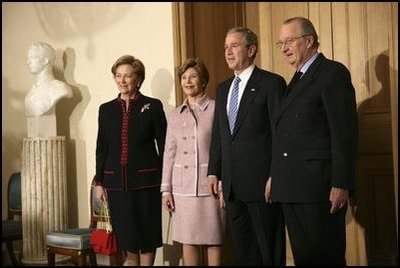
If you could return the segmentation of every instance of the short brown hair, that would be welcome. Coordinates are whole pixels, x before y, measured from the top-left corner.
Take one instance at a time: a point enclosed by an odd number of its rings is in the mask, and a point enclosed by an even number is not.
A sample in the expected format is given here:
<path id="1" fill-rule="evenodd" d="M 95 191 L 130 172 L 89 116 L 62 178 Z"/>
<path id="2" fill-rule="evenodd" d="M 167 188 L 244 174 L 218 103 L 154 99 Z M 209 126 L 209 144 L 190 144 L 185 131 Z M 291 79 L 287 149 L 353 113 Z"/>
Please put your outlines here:
<path id="1" fill-rule="evenodd" d="M 187 69 L 192 68 L 193 68 L 198 72 L 200 79 L 201 82 L 204 87 L 205 88 L 209 81 L 209 74 L 207 69 L 205 65 L 200 59 L 196 58 L 188 58 L 182 65 L 178 70 L 178 77 L 180 81 L 183 74 Z"/>
<path id="2" fill-rule="evenodd" d="M 133 56 L 129 55 L 124 55 L 117 59 L 117 60 L 113 65 L 111 69 L 111 71 L 115 78 L 116 73 L 116 69 L 121 65 L 127 64 L 132 66 L 134 74 L 137 75 L 140 80 L 138 86 L 139 89 L 145 78 L 145 68 L 142 62 L 138 59 Z"/>

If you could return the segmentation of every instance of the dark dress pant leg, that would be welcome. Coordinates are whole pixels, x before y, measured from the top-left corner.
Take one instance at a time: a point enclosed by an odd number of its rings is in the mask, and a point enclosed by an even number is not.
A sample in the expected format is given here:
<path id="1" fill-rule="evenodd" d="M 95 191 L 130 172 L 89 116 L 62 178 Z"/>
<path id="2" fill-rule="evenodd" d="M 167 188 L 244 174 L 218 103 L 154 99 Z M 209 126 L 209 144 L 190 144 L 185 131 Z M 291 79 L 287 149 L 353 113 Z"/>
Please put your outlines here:
<path id="1" fill-rule="evenodd" d="M 257 244 L 256 234 L 255 234 L 252 226 L 251 217 L 248 209 L 246 203 L 236 199 L 232 201 L 227 201 L 226 207 L 229 226 L 230 231 L 233 244 L 234 253 L 236 265 L 241 266 L 257 266 L 262 265 L 262 259 Z"/>
<path id="2" fill-rule="evenodd" d="M 279 203 L 274 203 L 270 204 L 265 202 L 249 202 L 248 205 L 249 211 L 252 219 L 253 229 L 255 231 L 258 244 L 258 247 L 262 257 L 262 264 L 265 265 L 284 266 L 286 263 L 286 244 L 285 227 L 282 210 Z"/>
<path id="3" fill-rule="evenodd" d="M 345 220 L 347 205 L 334 214 L 330 214 L 330 203 L 282 203 L 282 208 L 287 228 L 293 254 L 295 265 L 327 265 L 346 266 L 345 256 L 346 244 Z"/>

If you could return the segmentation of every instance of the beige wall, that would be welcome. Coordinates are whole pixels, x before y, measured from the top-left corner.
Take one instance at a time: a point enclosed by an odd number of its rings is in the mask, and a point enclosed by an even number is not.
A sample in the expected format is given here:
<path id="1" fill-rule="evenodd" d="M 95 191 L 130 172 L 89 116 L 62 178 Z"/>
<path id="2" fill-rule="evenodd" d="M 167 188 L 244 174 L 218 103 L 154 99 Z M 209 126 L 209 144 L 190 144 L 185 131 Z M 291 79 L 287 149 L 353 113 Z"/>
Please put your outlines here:
<path id="1" fill-rule="evenodd" d="M 88 191 L 90 183 L 95 171 L 95 147 L 97 131 L 97 118 L 99 105 L 116 97 L 118 92 L 111 75 L 110 68 L 117 58 L 124 54 L 131 54 L 142 60 L 146 68 L 146 78 L 141 90 L 144 94 L 161 99 L 167 114 L 175 104 L 173 46 L 171 3 L 2 3 L 2 127 L 2 218 L 5 219 L 7 184 L 10 174 L 21 170 L 21 162 L 22 142 L 27 133 L 24 111 L 24 97 L 36 79 L 28 70 L 26 64 L 27 50 L 32 42 L 41 41 L 51 44 L 57 51 L 57 65 L 55 71 L 55 77 L 69 84 L 73 90 L 74 98 L 61 100 L 57 106 L 57 123 L 58 135 L 67 136 L 67 166 L 69 209 L 69 222 L 71 227 L 84 227 L 89 225 Z"/>

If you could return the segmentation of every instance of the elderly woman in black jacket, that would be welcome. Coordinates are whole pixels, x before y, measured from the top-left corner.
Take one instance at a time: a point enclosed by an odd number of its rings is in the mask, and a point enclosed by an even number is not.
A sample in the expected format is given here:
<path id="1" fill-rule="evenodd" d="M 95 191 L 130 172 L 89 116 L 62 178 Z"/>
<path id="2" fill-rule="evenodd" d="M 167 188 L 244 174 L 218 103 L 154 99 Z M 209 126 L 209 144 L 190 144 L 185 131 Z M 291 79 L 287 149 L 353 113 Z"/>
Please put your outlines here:
<path id="1" fill-rule="evenodd" d="M 126 253 L 126 260 L 124 265 L 153 265 L 157 248 L 162 246 L 160 184 L 166 128 L 166 119 L 162 104 L 160 100 L 142 95 L 139 91 L 145 77 L 145 68 L 141 61 L 130 55 L 126 55 L 121 57 L 116 61 L 111 70 L 120 93 L 117 98 L 101 105 L 99 109 L 97 146 L 96 151 L 96 198 L 108 200 L 113 228 L 118 238 L 119 249 Z"/>

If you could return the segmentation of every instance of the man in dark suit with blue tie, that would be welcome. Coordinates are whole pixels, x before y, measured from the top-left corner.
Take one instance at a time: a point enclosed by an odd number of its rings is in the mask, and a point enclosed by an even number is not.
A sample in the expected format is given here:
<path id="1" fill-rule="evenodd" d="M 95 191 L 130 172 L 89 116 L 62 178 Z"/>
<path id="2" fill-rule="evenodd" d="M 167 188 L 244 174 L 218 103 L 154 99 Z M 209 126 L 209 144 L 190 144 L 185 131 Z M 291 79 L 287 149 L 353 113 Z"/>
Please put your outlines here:
<path id="1" fill-rule="evenodd" d="M 222 181 L 223 197 L 226 203 L 228 221 L 237 265 L 285 265 L 285 232 L 283 218 L 279 205 L 274 203 L 268 203 L 265 196 L 266 185 L 270 174 L 270 165 L 272 148 L 272 119 L 280 97 L 286 86 L 284 79 L 278 75 L 258 68 L 253 63 L 256 55 L 258 42 L 257 37 L 252 31 L 246 28 L 237 27 L 230 29 L 227 33 L 225 41 L 225 58 L 229 68 L 234 71 L 234 76 L 223 82 L 217 87 L 216 104 L 212 132 L 212 137 L 208 170 L 209 179 L 208 184 L 209 190 L 218 198 L 218 180 Z"/>
<path id="2" fill-rule="evenodd" d="M 355 165 L 358 131 L 355 92 L 348 69 L 341 63 L 327 59 L 322 53 L 318 53 L 318 37 L 313 25 L 308 19 L 297 17 L 287 20 L 282 24 L 277 45 L 290 65 L 294 67 L 300 80 L 291 82 L 282 100 L 280 109 L 276 115 L 274 145 L 270 184 L 272 201 L 281 204 L 291 244 L 295 265 L 345 265 L 346 236 L 345 227 L 345 219 L 349 194 L 354 190 Z"/>

